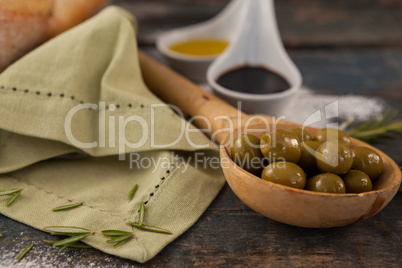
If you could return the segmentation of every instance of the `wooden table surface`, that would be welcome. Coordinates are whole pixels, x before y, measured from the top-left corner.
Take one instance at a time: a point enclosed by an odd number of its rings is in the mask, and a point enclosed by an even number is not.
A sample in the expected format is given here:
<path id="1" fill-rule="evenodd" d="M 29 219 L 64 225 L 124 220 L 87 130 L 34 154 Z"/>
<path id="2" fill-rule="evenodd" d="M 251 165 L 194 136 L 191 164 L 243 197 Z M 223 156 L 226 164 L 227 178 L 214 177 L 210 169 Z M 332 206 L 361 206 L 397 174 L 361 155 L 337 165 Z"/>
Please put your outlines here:
<path id="1" fill-rule="evenodd" d="M 343 267 L 347 266 L 362 267 L 402 267 L 402 239 L 402 193 L 398 193 L 384 210 L 370 219 L 345 227 L 326 229 L 309 229 L 290 226 L 270 220 L 256 213 L 243 204 L 226 185 L 197 223 L 184 234 L 165 248 L 153 259 L 143 265 L 103 253 L 95 249 L 70 249 L 60 254 L 54 249 L 28 254 L 20 266 L 88 267 L 118 267 L 141 266 L 149 267 L 172 266 L 188 267 L 195 266 L 286 266 L 317 267 L 328 266 Z M 285 44 L 291 57 L 302 72 L 304 84 L 317 92 L 328 94 L 355 94 L 381 97 L 393 108 L 402 111 L 402 2 L 395 0 L 340 0 L 336 1 L 282 0 L 277 2 L 277 14 L 279 26 Z M 118 0 L 113 2 L 127 9 L 137 17 L 139 24 L 139 47 L 158 57 L 154 47 L 155 36 L 168 29 L 200 22 L 210 18 L 219 12 L 228 1 L 224 0 L 135 0 Z M 0 224 L 4 236 L 0 240 L 0 267 L 10 264 L 23 245 L 33 242 L 44 247 L 43 240 L 51 237 L 47 234 L 0 215 Z M 389 143 L 375 145 L 394 159 L 398 165 L 402 165 L 402 137 Z M 6 247 L 8 254 L 4 254 Z"/>

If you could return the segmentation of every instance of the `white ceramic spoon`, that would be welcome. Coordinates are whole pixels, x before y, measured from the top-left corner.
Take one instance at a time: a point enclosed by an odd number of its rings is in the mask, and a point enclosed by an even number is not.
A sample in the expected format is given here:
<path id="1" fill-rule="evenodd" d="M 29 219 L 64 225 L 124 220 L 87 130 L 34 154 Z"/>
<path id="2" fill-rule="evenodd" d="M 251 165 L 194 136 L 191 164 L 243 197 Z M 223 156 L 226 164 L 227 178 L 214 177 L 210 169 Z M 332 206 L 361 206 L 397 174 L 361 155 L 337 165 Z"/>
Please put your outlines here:
<path id="1" fill-rule="evenodd" d="M 238 101 L 241 101 L 241 107 L 244 112 L 252 114 L 257 113 L 268 114 L 272 116 L 280 116 L 291 98 L 301 86 L 302 79 L 299 71 L 286 52 L 282 43 L 278 29 L 276 19 L 273 0 L 254 0 L 249 2 L 246 11 L 246 17 L 240 31 L 228 47 L 209 67 L 207 73 L 207 80 L 217 95 L 229 103 L 236 107 Z M 289 89 L 283 92 L 268 94 L 253 94 L 233 91 L 218 84 L 217 79 L 224 73 L 228 71 L 244 65 L 256 67 L 264 67 L 279 74 L 287 80 L 290 85 Z"/>

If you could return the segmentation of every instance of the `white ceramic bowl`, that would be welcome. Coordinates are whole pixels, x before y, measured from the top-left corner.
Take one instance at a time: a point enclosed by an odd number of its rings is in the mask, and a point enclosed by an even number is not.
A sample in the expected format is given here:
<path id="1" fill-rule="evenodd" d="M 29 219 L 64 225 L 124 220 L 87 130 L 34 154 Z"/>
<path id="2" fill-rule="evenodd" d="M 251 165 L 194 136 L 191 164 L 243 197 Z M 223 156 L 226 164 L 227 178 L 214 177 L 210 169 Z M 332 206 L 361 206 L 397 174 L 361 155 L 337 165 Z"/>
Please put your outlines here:
<path id="1" fill-rule="evenodd" d="M 176 29 L 167 32 L 160 35 L 156 41 L 156 46 L 171 67 L 188 78 L 197 82 L 206 82 L 206 72 L 212 61 L 216 59 L 218 55 L 206 56 L 196 56 L 188 55 L 172 51 L 169 47 L 175 44 L 192 40 L 201 40 L 205 39 L 210 40 L 224 40 L 230 43 L 231 41 L 239 30 L 241 26 L 246 9 L 245 6 L 248 5 L 249 0 L 233 0 L 224 10 L 211 20 L 199 24 Z"/>
<path id="2" fill-rule="evenodd" d="M 287 105 L 301 86 L 302 79 L 299 71 L 287 54 L 282 43 L 277 26 L 273 2 L 272 0 L 253 0 L 249 6 L 247 12 L 246 17 L 241 30 L 236 38 L 224 52 L 212 63 L 207 72 L 207 80 L 213 89 L 215 94 L 229 103 L 249 114 L 266 114 L 278 117 L 287 107 Z M 282 92 L 267 94 L 256 94 L 237 92 L 222 86 L 217 83 L 217 79 L 223 74 L 228 71 L 245 65 L 247 66 L 264 67 L 279 74 L 289 82 L 290 88 Z M 237 107 L 240 101 L 242 107 Z"/>

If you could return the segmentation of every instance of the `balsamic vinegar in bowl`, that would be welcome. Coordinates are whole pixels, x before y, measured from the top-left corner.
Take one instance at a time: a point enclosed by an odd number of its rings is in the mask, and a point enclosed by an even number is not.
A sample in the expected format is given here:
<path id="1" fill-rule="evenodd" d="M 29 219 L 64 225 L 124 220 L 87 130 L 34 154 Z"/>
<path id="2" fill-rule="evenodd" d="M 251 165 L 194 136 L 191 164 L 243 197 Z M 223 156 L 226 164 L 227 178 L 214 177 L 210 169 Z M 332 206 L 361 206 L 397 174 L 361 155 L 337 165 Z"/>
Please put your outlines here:
<path id="1" fill-rule="evenodd" d="M 217 83 L 221 86 L 228 89 L 238 92 L 253 94 L 266 94 L 277 93 L 282 92 L 290 88 L 289 82 L 283 77 L 277 73 L 268 69 L 268 68 L 261 66 L 250 66 L 244 65 L 227 71 L 220 75 L 217 79 Z"/>

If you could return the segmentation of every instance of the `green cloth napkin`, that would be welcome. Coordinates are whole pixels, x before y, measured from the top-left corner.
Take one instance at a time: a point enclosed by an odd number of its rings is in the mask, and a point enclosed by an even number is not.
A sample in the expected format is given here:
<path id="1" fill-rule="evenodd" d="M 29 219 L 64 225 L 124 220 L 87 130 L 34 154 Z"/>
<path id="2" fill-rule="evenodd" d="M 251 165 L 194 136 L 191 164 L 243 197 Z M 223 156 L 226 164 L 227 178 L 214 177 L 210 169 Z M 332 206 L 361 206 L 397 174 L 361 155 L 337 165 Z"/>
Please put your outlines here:
<path id="1" fill-rule="evenodd" d="M 150 92 L 144 84 L 138 64 L 134 20 L 127 12 L 115 7 L 108 7 L 93 18 L 46 43 L 5 70 L 0 77 L 0 190 L 23 188 L 21 195 L 10 207 L 4 206 L 9 197 L 0 197 L 0 213 L 39 229 L 48 226 L 75 226 L 87 228 L 96 233 L 83 241 L 104 252 L 141 262 L 151 259 L 165 246 L 188 229 L 202 214 L 224 185 L 224 178 L 219 166 L 217 150 L 203 134 L 185 121 Z M 125 223 L 138 220 L 138 209 L 141 201 L 145 201 L 147 210 L 144 223 L 172 230 L 173 236 L 134 229 Z M 106 229 L 133 231 L 136 237 L 114 249 L 99 232 Z M 70 210 L 53 212 L 51 208 L 76 202 L 84 202 L 83 206 Z M 136 183 L 139 187 L 132 201 L 128 201 L 127 195 Z"/>

